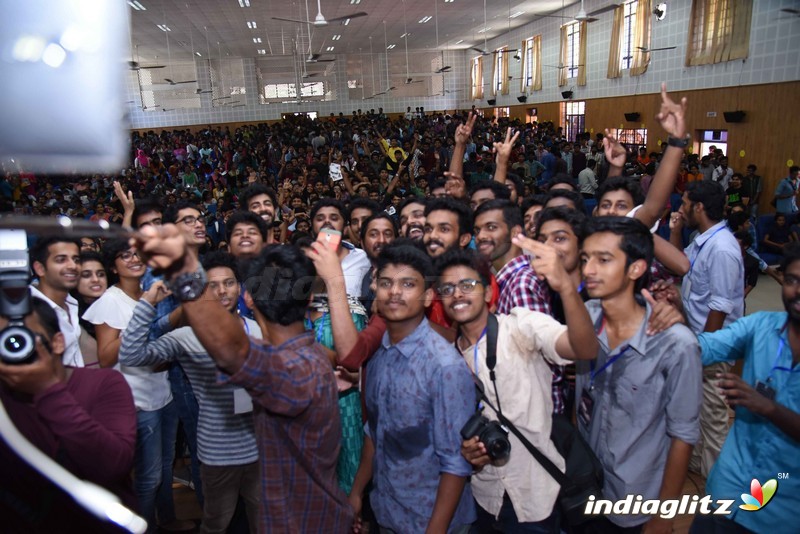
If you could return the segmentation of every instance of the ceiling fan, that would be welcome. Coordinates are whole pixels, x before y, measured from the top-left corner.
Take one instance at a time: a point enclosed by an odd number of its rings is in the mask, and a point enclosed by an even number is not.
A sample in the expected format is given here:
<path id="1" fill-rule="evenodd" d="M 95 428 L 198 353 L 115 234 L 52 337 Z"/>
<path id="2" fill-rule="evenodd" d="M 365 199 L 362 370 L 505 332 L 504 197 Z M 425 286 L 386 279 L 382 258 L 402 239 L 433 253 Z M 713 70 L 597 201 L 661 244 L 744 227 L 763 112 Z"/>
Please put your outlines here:
<path id="1" fill-rule="evenodd" d="M 172 69 L 171 54 L 169 40 L 169 32 L 164 32 L 166 36 L 167 47 L 168 55 L 168 62 L 170 65 L 170 75 L 172 75 Z M 198 81 L 196 80 L 179 81 L 177 82 L 170 78 L 163 79 L 172 86 L 178 85 L 180 84 L 195 83 Z"/>
<path id="2" fill-rule="evenodd" d="M 336 22 L 359 17 L 367 16 L 367 12 L 359 12 L 326 20 L 321 11 L 321 5 L 320 0 L 317 0 L 318 6 L 318 12 L 315 19 L 313 21 L 276 17 L 272 17 L 273 20 L 285 21 L 304 24 L 310 24 L 319 27 L 326 26 L 332 22 Z"/>
<path id="3" fill-rule="evenodd" d="M 305 61 L 308 63 L 332 62 L 335 62 L 335 59 L 318 59 L 322 56 L 319 54 L 309 53 L 309 55 Z"/>
<path id="4" fill-rule="evenodd" d="M 195 83 L 197 82 L 197 80 L 177 81 L 178 82 L 171 80 L 173 79 L 165 78 L 164 81 L 168 82 L 169 85 L 173 86 L 182 84 Z"/>
<path id="5" fill-rule="evenodd" d="M 677 46 L 670 46 L 668 47 L 651 48 L 645 47 L 635 47 L 639 50 L 644 53 L 654 52 L 659 51 L 672 50 L 677 48 Z"/>
<path id="6" fill-rule="evenodd" d="M 452 68 L 451 66 L 447 65 L 435 70 L 434 73 L 439 74 L 445 73 L 450 71 Z"/>
<path id="7" fill-rule="evenodd" d="M 195 94 L 208 94 L 214 92 L 211 90 L 204 90 L 198 87 L 195 91 Z"/>
<path id="8" fill-rule="evenodd" d="M 128 62 L 129 70 L 134 71 L 144 70 L 149 69 L 158 69 L 165 68 L 167 65 L 142 66 L 139 61 L 138 45 L 135 45 L 136 59 L 134 59 L 132 49 L 132 56 L 131 61 Z"/>
<path id="9" fill-rule="evenodd" d="M 779 11 L 795 16 L 794 17 L 800 17 L 800 10 L 796 9 L 788 8 L 784 8 Z M 793 17 L 788 17 L 784 16 L 781 20 L 784 20 L 788 19 L 793 18 Z"/>
<path id="10" fill-rule="evenodd" d="M 422 83 L 424 80 L 415 80 L 410 76 L 409 71 L 408 41 L 409 35 L 407 31 L 406 8 L 405 0 L 403 0 L 403 11 L 404 33 L 403 37 L 404 41 L 405 49 L 406 71 L 406 78 L 403 83 L 407 85 L 415 83 Z"/>

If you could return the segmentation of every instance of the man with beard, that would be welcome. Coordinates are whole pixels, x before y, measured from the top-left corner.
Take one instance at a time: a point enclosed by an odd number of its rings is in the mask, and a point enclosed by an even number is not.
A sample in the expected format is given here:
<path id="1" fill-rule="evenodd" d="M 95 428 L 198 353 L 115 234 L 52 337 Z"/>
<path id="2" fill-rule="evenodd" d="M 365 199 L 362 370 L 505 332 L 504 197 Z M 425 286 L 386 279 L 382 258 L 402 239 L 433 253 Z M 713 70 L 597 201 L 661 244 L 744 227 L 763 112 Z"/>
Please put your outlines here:
<path id="1" fill-rule="evenodd" d="M 381 250 L 395 240 L 398 236 L 398 230 L 397 225 L 393 218 L 384 211 L 380 211 L 365 221 L 361 227 L 361 233 L 360 240 L 362 244 L 362 248 L 366 253 L 370 260 L 372 269 L 365 274 L 362 283 L 362 301 L 369 315 L 370 315 L 375 294 L 371 288 L 373 275 L 373 270 L 376 266 L 376 262 Z"/>
<path id="2" fill-rule="evenodd" d="M 358 298 L 362 296 L 361 285 L 364 275 L 372 268 L 369 259 L 364 251 L 341 239 L 337 248 L 337 254 L 341 261 L 348 296 Z M 339 201 L 329 198 L 325 198 L 318 201 L 312 208 L 310 215 L 313 235 L 317 237 L 323 228 L 328 228 L 343 233 L 346 222 L 344 205 Z"/>
<path id="3" fill-rule="evenodd" d="M 561 293 L 569 313 L 566 327 L 548 316 L 520 308 L 495 316 L 498 324 L 496 374 L 487 368 L 487 325 L 491 315 L 488 304 L 491 298 L 485 263 L 471 251 L 451 250 L 437 261 L 439 280 L 437 291 L 444 302 L 446 313 L 460 327 L 455 345 L 481 385 L 495 407 L 499 407 L 536 447 L 561 469 L 565 463 L 549 438 L 551 429 L 550 370 L 547 364 L 562 365 L 568 363 L 565 359 L 591 359 L 596 356 L 598 345 L 591 320 L 582 301 L 553 249 L 535 242 L 537 269 Z M 507 462 L 493 463 L 478 436 L 471 437 L 462 443 L 461 454 L 473 465 L 472 490 L 478 505 L 478 532 L 492 532 L 497 525 L 505 532 L 558 532 L 558 513 L 553 510 L 560 487 L 525 448 L 514 434 L 507 436 L 512 445 Z M 495 409 L 486 406 L 482 415 L 497 421 Z"/>
<path id="4" fill-rule="evenodd" d="M 350 202 L 348 209 L 348 218 L 347 235 L 351 243 L 357 247 L 363 249 L 361 238 L 361 229 L 363 222 L 382 210 L 379 204 L 368 199 L 356 198 Z"/>
<path id="5" fill-rule="evenodd" d="M 425 214 L 425 210 L 426 204 L 425 200 L 418 197 L 411 197 L 406 199 L 402 202 L 398 211 L 400 216 L 400 236 L 422 242 L 424 236 Z"/>
<path id="6" fill-rule="evenodd" d="M 58 316 L 59 327 L 64 339 L 63 363 L 68 366 L 77 367 L 84 367 L 84 362 L 79 345 L 80 329 L 77 300 L 68 293 L 76 288 L 79 280 L 80 257 L 80 242 L 72 239 L 52 237 L 39 239 L 30 250 L 30 260 L 34 274 L 38 279 L 38 285 L 31 287 L 31 295 L 46 301 Z"/>
<path id="7" fill-rule="evenodd" d="M 426 205 L 424 214 L 425 218 L 423 243 L 430 258 L 436 258 L 452 248 L 463 248 L 469 245 L 472 238 L 472 215 L 469 209 L 465 204 L 450 198 L 442 198 L 429 201 Z"/>
<path id="8" fill-rule="evenodd" d="M 676 297 L 674 290 L 668 290 L 667 298 L 675 303 L 682 303 L 690 328 L 697 334 L 717 331 L 742 317 L 744 310 L 744 267 L 739 245 L 723 219 L 725 193 L 720 184 L 710 181 L 688 183 L 679 211 L 671 216 L 671 242 L 680 248 L 683 223 L 700 233 L 684 251 L 690 262 L 690 268 L 682 283 L 680 297 Z M 719 393 L 716 375 L 730 371 L 730 363 L 719 361 L 704 369 L 703 384 L 703 407 L 701 413 L 701 437 L 692 459 L 692 469 L 707 477 L 719 454 L 728 431 L 729 416 L 725 400 Z"/>
<path id="9" fill-rule="evenodd" d="M 252 212 L 263 218 L 269 229 L 276 220 L 276 211 L 278 204 L 276 194 L 272 189 L 261 183 L 253 183 L 244 190 L 240 196 L 240 210 Z M 271 244 L 273 241 L 273 234 L 268 231 L 266 244 Z"/>
<path id="10" fill-rule="evenodd" d="M 800 343 L 800 244 L 792 243 L 784 250 L 782 299 L 786 312 L 760 312 L 745 317 L 714 333 L 703 333 L 698 336 L 704 366 L 735 359 L 743 360 L 742 377 L 732 373 L 720 374 L 719 387 L 729 406 L 736 411 L 736 417 L 716 463 L 707 480 L 706 489 L 713 499 L 738 500 L 749 479 L 756 479 L 766 486 L 766 481 L 776 477 L 775 473 L 786 473 L 800 455 Z M 787 476 L 780 480 L 782 497 L 773 498 L 768 514 L 745 513 L 737 510 L 733 516 L 697 516 L 690 532 L 781 532 L 796 521 L 794 498 L 800 491 L 800 478 Z"/>
<path id="11" fill-rule="evenodd" d="M 258 453 L 251 410 L 236 410 L 237 387 L 216 384 L 218 369 L 189 326 L 178 329 L 148 343 L 148 328 L 156 313 L 155 303 L 166 295 L 163 282 L 143 294 L 123 335 L 119 355 L 121 364 L 134 367 L 156 365 L 178 361 L 183 366 L 196 394 L 199 405 L 199 418 L 205 423 L 198 428 L 198 454 L 205 498 L 203 508 L 203 532 L 221 532 L 226 530 L 234 514 L 239 496 L 244 500 L 251 532 L 257 530 L 258 504 L 260 497 L 258 469 Z M 235 259 L 230 253 L 214 252 L 205 257 L 202 264 L 207 274 L 210 300 L 216 300 L 236 316 L 241 280 Z M 262 337 L 260 327 L 251 319 L 241 318 L 243 329 L 256 340 Z"/>

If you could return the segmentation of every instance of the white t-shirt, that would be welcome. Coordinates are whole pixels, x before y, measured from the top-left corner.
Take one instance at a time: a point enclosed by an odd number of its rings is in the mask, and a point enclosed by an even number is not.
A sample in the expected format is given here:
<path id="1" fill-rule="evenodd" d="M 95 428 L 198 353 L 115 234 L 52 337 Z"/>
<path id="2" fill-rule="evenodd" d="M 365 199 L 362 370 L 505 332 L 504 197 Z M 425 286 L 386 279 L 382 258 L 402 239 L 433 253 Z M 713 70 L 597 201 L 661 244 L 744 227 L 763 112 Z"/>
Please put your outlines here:
<path id="1" fill-rule="evenodd" d="M 354 248 L 350 243 L 344 244 L 342 245 L 349 250 L 349 254 L 342 260 L 341 264 L 345 281 L 347 295 L 352 296 L 357 298 L 362 296 L 362 282 L 365 275 L 371 268 L 371 264 L 367 255 L 362 249 Z"/>
<path id="2" fill-rule="evenodd" d="M 172 400 L 171 392 L 166 371 L 158 372 L 153 372 L 153 367 L 132 367 L 122 366 L 118 363 L 113 367 L 120 371 L 128 383 L 132 391 L 136 408 L 145 411 L 153 411 L 162 408 Z M 118 286 L 110 286 L 98 300 L 94 302 L 84 314 L 83 319 L 95 325 L 104 324 L 124 332 L 131 319 L 137 302 L 126 294 Z"/>
<path id="3" fill-rule="evenodd" d="M 79 319 L 78 304 L 74 297 L 68 295 L 66 299 L 67 310 L 58 305 L 42 293 L 35 286 L 30 286 L 32 296 L 43 300 L 48 303 L 55 312 L 59 321 L 59 328 L 65 339 L 65 349 L 62 357 L 62 361 L 65 366 L 78 367 L 84 367 L 84 361 L 80 350 L 79 341 L 81 330 L 80 331 Z"/>

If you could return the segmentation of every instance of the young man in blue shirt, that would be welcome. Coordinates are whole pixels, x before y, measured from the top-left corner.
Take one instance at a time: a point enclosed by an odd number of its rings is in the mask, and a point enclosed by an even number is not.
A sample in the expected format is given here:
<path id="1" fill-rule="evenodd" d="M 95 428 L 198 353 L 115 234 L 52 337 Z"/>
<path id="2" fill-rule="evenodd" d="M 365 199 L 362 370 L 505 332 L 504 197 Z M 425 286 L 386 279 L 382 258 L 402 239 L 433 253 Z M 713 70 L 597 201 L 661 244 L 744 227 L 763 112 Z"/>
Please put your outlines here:
<path id="1" fill-rule="evenodd" d="M 786 532 L 796 521 L 795 511 L 800 490 L 800 478 L 791 470 L 797 466 L 800 455 L 800 243 L 791 243 L 785 250 L 782 298 L 786 312 L 759 312 L 745 317 L 718 331 L 699 335 L 703 366 L 733 359 L 743 359 L 742 377 L 728 372 L 720 375 L 719 388 L 728 405 L 736 411 L 736 417 L 718 458 L 707 479 L 706 490 L 714 500 L 725 499 L 734 500 L 733 516 L 711 515 L 695 517 L 691 533 Z M 741 494 L 752 494 L 752 480 L 757 480 L 763 487 L 770 479 L 777 479 L 777 489 L 766 511 L 749 511 L 738 508 Z M 785 477 L 780 477 L 779 473 L 790 473 Z"/>

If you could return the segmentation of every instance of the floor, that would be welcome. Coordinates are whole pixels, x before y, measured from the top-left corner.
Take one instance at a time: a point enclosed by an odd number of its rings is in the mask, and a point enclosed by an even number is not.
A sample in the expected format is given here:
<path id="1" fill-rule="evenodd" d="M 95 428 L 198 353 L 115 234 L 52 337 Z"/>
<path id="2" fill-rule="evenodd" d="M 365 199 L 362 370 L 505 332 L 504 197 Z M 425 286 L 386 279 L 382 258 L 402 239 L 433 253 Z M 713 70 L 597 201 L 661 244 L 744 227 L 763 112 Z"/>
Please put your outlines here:
<path id="1" fill-rule="evenodd" d="M 761 275 L 757 285 L 748 297 L 746 302 L 748 314 L 760 311 L 784 311 L 780 295 L 780 286 L 769 276 Z M 178 519 L 191 520 L 199 525 L 202 513 L 194 494 L 193 490 L 179 483 L 174 483 L 173 488 Z M 698 474 L 690 473 L 684 485 L 683 494 L 690 495 L 705 495 L 704 490 L 705 480 Z M 676 517 L 674 525 L 674 532 L 678 534 L 687 533 L 693 519 L 692 515 L 683 515 Z M 195 529 L 184 532 L 197 532 Z"/>

